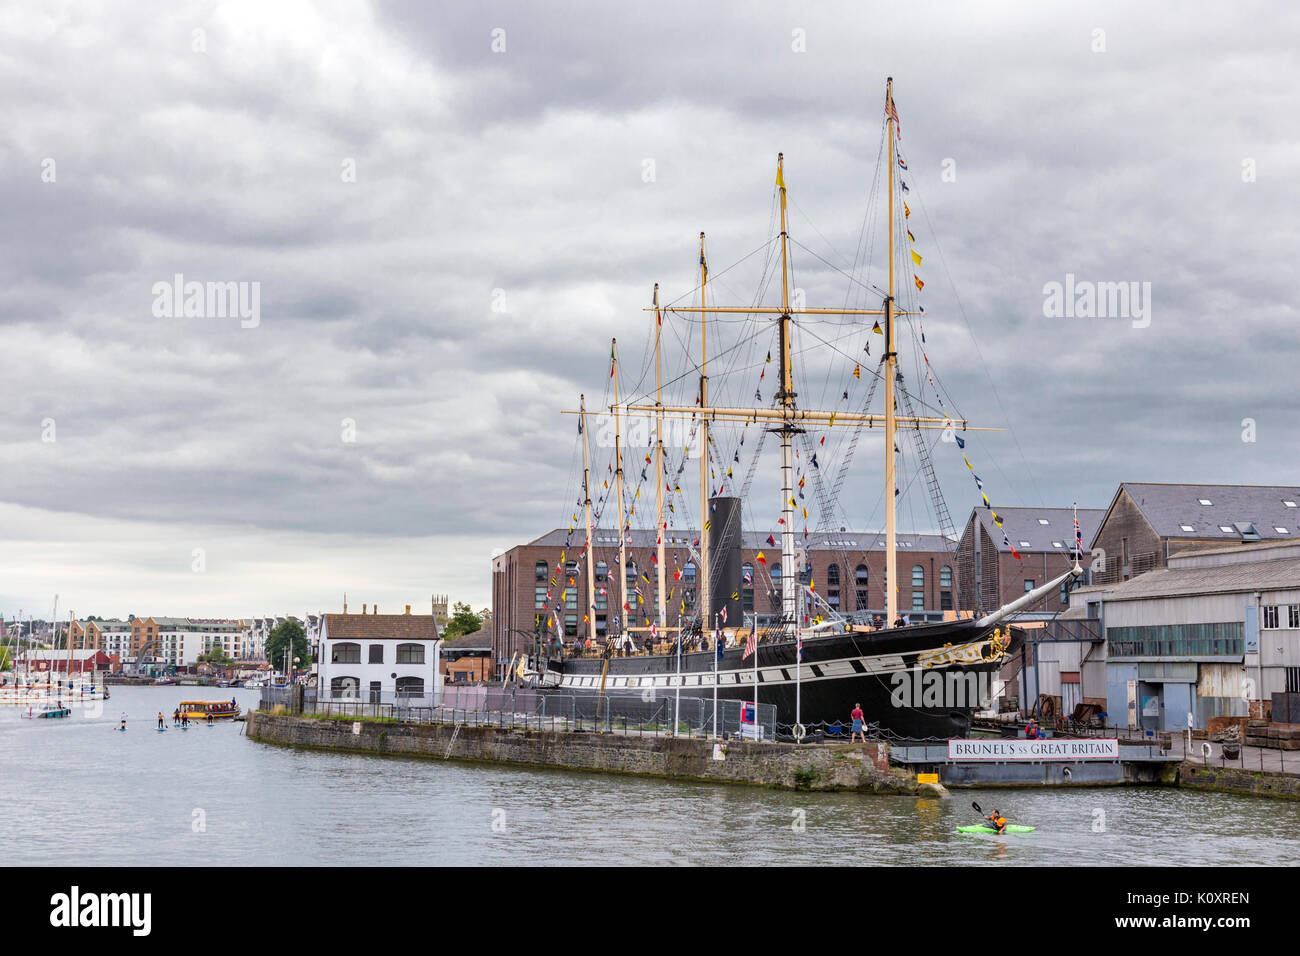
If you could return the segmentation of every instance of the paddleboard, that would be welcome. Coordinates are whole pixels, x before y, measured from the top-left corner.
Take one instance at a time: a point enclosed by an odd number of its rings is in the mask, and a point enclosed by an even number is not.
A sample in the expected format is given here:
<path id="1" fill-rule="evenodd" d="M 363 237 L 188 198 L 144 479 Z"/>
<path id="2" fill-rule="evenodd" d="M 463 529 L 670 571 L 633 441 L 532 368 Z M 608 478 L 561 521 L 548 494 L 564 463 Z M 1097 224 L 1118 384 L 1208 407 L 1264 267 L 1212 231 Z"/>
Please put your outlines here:
<path id="1" fill-rule="evenodd" d="M 987 826 L 958 826 L 957 831 L 961 833 L 992 834 L 998 833 L 994 828 Z M 1035 831 L 1035 826 L 1008 825 L 1003 832 L 1006 833 L 1023 833 Z"/>

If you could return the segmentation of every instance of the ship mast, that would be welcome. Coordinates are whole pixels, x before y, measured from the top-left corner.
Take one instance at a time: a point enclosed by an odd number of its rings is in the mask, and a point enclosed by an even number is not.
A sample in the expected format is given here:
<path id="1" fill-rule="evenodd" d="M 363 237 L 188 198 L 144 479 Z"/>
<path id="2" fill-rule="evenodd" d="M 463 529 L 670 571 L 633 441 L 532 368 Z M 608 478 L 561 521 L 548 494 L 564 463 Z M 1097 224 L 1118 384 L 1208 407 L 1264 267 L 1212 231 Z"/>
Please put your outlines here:
<path id="1" fill-rule="evenodd" d="M 584 461 L 583 478 L 585 521 L 587 541 L 586 559 L 588 639 L 594 642 L 596 638 L 595 601 L 595 582 L 593 572 L 593 558 L 594 544 L 592 520 L 592 506 L 590 490 L 588 437 L 585 407 L 585 395 L 580 395 L 581 429 L 583 436 L 583 451 Z"/>
<path id="2" fill-rule="evenodd" d="M 800 431 L 791 421 L 796 395 L 793 386 L 791 356 L 791 321 L 789 295 L 787 213 L 787 199 L 783 173 L 783 153 L 778 155 L 778 167 L 776 183 L 779 189 L 781 226 L 782 286 L 782 305 L 779 320 L 780 374 L 780 389 L 777 396 L 784 419 L 776 430 L 780 437 L 783 528 L 781 533 L 782 551 L 782 619 L 798 629 L 797 602 L 798 570 L 795 566 L 792 444 L 794 435 Z"/>
<path id="3" fill-rule="evenodd" d="M 666 624 L 664 496 L 665 482 L 663 463 L 663 438 L 662 389 L 660 356 L 662 315 L 659 309 L 658 286 L 657 282 L 654 287 L 655 325 L 656 405 L 656 441 L 654 467 L 656 482 L 656 531 L 657 541 L 656 628 L 661 641 Z"/>
<path id="4" fill-rule="evenodd" d="M 701 634 L 707 633 L 709 626 L 710 603 L 709 550 L 708 546 L 710 481 L 709 470 L 710 453 L 708 419 L 702 414 L 708 405 L 707 384 L 707 312 L 701 311 L 701 348 L 700 407 L 702 415 L 700 420 L 700 522 L 701 530 L 697 606 L 700 610 Z M 701 309 L 706 309 L 707 265 L 704 250 L 705 233 L 700 232 L 700 243 Z"/>
<path id="5" fill-rule="evenodd" d="M 897 617 L 899 585 L 897 571 L 896 484 L 895 438 L 897 425 L 894 393 L 897 361 L 893 308 L 895 291 L 894 222 L 895 115 L 892 101 L 892 77 L 888 77 L 885 110 L 887 116 L 889 148 L 888 223 L 889 249 L 888 294 L 885 300 L 884 400 L 886 423 L 885 449 L 886 567 L 886 627 L 892 626 Z"/>
<path id="6" fill-rule="evenodd" d="M 616 353 L 616 339 L 611 339 L 612 376 L 614 385 L 615 443 L 616 494 L 618 503 L 617 514 L 619 525 L 619 575 L 621 600 L 619 616 L 622 620 L 624 632 L 628 625 L 627 616 L 631 613 L 628 599 L 627 578 L 627 542 L 626 538 L 627 524 L 624 512 L 623 471 L 621 444 L 621 414 L 619 408 L 619 390 L 618 369 Z"/>

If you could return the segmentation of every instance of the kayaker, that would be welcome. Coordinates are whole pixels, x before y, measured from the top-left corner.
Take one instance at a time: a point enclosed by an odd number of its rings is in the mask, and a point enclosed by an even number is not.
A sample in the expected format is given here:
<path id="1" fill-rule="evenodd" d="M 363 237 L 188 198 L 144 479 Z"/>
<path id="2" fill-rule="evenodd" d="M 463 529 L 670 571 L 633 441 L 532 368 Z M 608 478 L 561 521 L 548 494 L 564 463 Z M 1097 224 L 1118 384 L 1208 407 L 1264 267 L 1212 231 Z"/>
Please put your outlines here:
<path id="1" fill-rule="evenodd" d="M 990 826 L 994 828 L 998 834 L 1004 833 L 1007 826 L 1007 820 L 1001 815 L 1000 810 L 995 809 L 992 813 L 987 816 Z"/>
<path id="2" fill-rule="evenodd" d="M 851 713 L 852 727 L 851 743 L 861 738 L 861 742 L 865 744 L 864 723 L 864 713 L 861 708 L 860 703 L 856 703 Z"/>

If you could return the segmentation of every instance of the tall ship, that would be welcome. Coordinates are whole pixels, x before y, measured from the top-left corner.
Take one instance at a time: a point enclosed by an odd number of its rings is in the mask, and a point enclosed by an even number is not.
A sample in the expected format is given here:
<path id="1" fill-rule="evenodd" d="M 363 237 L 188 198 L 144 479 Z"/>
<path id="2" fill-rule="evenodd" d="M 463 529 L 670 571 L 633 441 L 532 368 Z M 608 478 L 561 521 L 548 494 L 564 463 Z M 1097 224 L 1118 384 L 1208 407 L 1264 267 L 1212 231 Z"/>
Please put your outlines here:
<path id="1" fill-rule="evenodd" d="M 697 286 L 672 302 L 662 303 L 657 283 L 647 317 L 653 332 L 630 400 L 622 396 L 617 341 L 611 342 L 610 367 L 595 445 L 610 458 L 593 479 L 591 419 L 584 396 L 577 407 L 582 482 L 557 565 L 537 597 L 539 635 L 534 653 L 512 662 L 511 676 L 521 683 L 583 698 L 676 695 L 775 704 L 780 731 L 800 740 L 812 726 L 847 722 L 856 707 L 884 733 L 912 739 L 964 737 L 983 701 L 950 693 L 955 688 L 983 687 L 1007 657 L 1009 618 L 1080 577 L 1078 534 L 1073 568 L 983 616 L 954 611 L 916 623 L 899 606 L 899 500 L 906 490 L 927 492 L 952 551 L 957 543 L 929 453 L 940 442 L 960 454 L 986 507 L 992 507 L 966 447 L 972 432 L 987 431 L 959 416 L 927 354 L 919 254 L 913 234 L 899 119 L 890 78 L 886 85 L 879 157 L 855 256 L 837 264 L 790 236 L 784 155 L 777 156 L 769 237 L 733 266 L 710 275 L 704 232 L 700 234 Z M 807 563 L 810 541 L 831 542 L 873 501 L 884 520 L 883 607 L 874 613 L 846 612 L 824 596 Z M 813 306 L 793 279 L 792 256 L 812 266 L 818 286 L 836 278 L 847 286 L 841 305 Z M 874 431 L 882 447 L 882 483 L 847 480 L 859 440 Z M 713 296 L 718 285 L 728 294 L 747 263 L 760 274 L 751 301 L 728 303 Z M 752 491 L 764 447 L 778 445 L 780 474 L 768 478 L 771 494 Z M 773 597 L 775 614 L 755 614 L 741 597 L 755 576 Z M 592 561 L 598 538 L 617 543 L 618 567 L 599 573 Z M 909 388 L 900 366 L 899 342 L 912 345 L 916 388 Z M 691 457 L 698 458 L 698 498 L 682 491 Z M 800 403 L 800 390 L 838 399 L 820 410 Z M 900 457 L 909 432 L 914 443 L 905 483 L 899 480 Z M 668 543 L 689 552 L 689 566 L 668 566 Z M 888 266 L 873 275 L 869 259 L 879 244 Z M 767 545 L 742 564 L 743 539 Z M 664 340 L 681 360 L 665 376 Z M 636 421 L 651 423 L 646 436 L 628 435 Z M 645 513 L 653 486 L 654 528 Z"/>

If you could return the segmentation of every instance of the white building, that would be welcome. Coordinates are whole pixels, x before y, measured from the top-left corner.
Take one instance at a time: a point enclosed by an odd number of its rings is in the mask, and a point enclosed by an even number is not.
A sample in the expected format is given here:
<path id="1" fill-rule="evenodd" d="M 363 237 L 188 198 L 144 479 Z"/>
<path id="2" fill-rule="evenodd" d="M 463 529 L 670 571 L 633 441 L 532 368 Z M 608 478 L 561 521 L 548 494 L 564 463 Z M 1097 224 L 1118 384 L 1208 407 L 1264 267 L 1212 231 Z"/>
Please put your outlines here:
<path id="1" fill-rule="evenodd" d="M 156 617 L 152 619 L 157 626 L 157 648 L 151 655 L 155 661 L 166 666 L 188 666 L 197 663 L 200 656 L 220 649 L 230 659 L 245 658 L 248 629 L 242 620 Z"/>
<path id="2" fill-rule="evenodd" d="M 400 699 L 414 706 L 434 706 L 441 698 L 440 639 L 433 615 L 412 615 L 408 604 L 406 613 L 398 615 L 362 614 L 323 614 L 321 621 L 319 644 L 317 697 L 321 702 L 352 700 L 380 703 L 392 703 Z"/>

